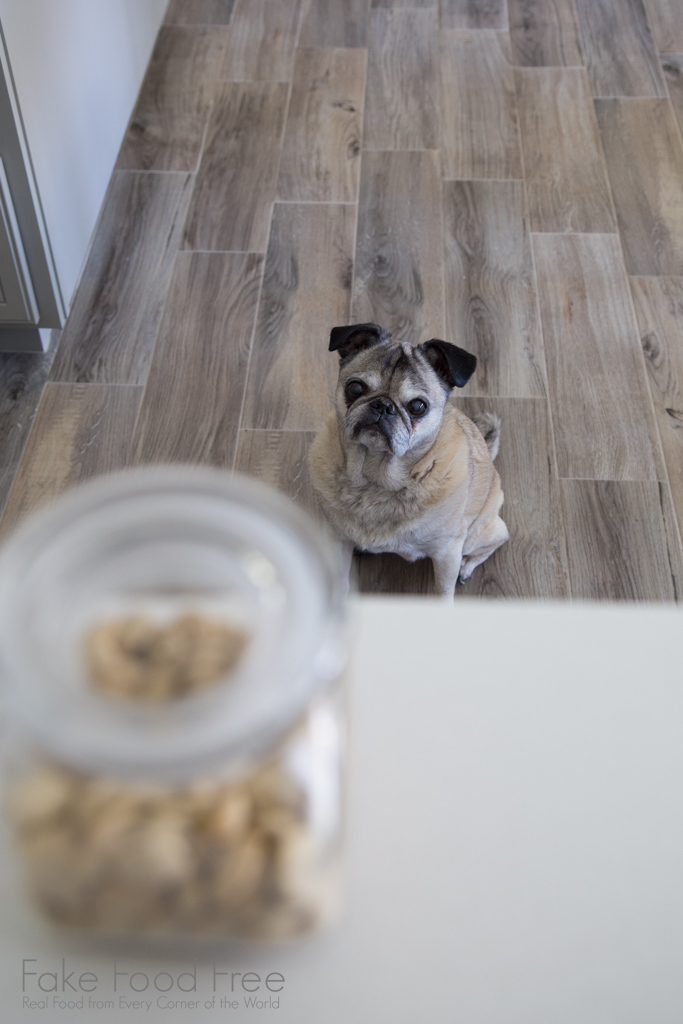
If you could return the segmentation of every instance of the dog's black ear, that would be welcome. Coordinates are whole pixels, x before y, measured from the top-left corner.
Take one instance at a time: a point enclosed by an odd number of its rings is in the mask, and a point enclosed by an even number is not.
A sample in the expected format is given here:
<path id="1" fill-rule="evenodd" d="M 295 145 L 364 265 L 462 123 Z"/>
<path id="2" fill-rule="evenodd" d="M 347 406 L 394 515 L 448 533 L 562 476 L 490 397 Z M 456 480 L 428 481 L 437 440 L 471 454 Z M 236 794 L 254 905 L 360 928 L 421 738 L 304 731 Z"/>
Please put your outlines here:
<path id="1" fill-rule="evenodd" d="M 449 388 L 462 387 L 467 383 L 475 371 L 477 363 L 476 357 L 470 353 L 452 344 L 436 339 L 431 339 L 418 347 L 435 371 Z"/>
<path id="2" fill-rule="evenodd" d="M 342 361 L 370 347 L 389 341 L 390 337 L 386 331 L 375 323 L 367 323 L 335 327 L 331 330 L 329 347 L 329 351 L 338 351 Z"/>

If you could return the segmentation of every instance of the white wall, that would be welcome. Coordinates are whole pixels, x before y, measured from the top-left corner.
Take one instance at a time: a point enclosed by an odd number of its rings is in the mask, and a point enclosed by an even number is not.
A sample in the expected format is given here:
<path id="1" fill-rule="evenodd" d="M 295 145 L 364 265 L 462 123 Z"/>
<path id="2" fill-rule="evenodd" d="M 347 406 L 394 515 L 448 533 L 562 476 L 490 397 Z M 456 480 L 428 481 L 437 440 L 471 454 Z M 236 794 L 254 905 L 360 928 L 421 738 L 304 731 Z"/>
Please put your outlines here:
<path id="1" fill-rule="evenodd" d="M 64 299 L 70 303 L 104 194 L 168 0 L 0 0 L 0 14 L 37 182 Z"/>

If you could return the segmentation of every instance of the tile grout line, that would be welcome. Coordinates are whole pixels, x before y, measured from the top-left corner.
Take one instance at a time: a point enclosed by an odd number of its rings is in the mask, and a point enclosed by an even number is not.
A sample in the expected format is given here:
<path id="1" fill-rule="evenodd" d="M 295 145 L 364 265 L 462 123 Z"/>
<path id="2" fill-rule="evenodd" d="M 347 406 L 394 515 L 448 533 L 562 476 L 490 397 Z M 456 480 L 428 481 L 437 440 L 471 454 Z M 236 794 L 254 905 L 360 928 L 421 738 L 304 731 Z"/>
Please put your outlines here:
<path id="1" fill-rule="evenodd" d="M 296 199 L 292 200 L 284 200 L 277 197 L 273 202 L 279 205 L 314 205 L 337 206 L 352 206 L 356 205 L 356 201 L 321 200 L 319 201 L 313 200 L 300 200 Z"/>
<path id="2" fill-rule="evenodd" d="M 300 39 L 305 15 L 307 12 L 307 4 L 306 0 L 301 0 L 299 12 L 299 17 L 297 27 L 295 34 L 293 52 L 292 79 L 292 83 L 293 85 L 294 69 L 294 64 L 296 61 L 296 55 L 300 48 Z"/>
<path id="3" fill-rule="evenodd" d="M 267 264 L 268 248 L 269 248 L 275 204 L 275 199 L 270 203 L 270 210 L 263 262 L 255 312 L 254 324 L 252 330 L 248 356 L 238 420 L 231 468 L 234 472 L 237 455 L 240 432 L 243 428 L 244 413 L 254 347 L 256 343 L 256 332 L 260 319 L 260 311 Z M 277 196 L 277 188 L 293 88 L 294 60 L 292 66 L 292 81 L 288 83 L 288 94 L 284 113 L 280 139 L 277 167 L 274 174 L 275 192 Z M 296 46 L 293 59 L 296 60 Z"/>
<path id="4" fill-rule="evenodd" d="M 664 81 L 667 91 L 668 101 L 673 119 L 677 127 L 682 146 L 683 146 L 683 118 L 679 120 L 669 87 L 669 84 L 664 69 L 662 58 L 663 54 L 658 54 L 662 71 Z"/>
<path id="5" fill-rule="evenodd" d="M 145 384 L 140 382 L 136 383 L 101 381 L 53 381 L 46 381 L 46 387 L 48 384 L 52 387 L 74 387 L 93 388 L 97 387 L 114 388 L 144 388 Z"/>
<path id="6" fill-rule="evenodd" d="M 220 85 L 220 79 L 219 75 L 214 78 L 210 102 L 207 107 L 207 113 L 201 140 L 200 145 L 198 149 L 194 172 L 196 182 L 198 174 L 205 151 L 209 127 L 214 110 L 215 104 L 216 94 Z M 226 40 L 221 49 L 220 61 L 217 61 L 218 68 L 222 67 L 223 60 L 225 55 L 225 48 L 227 44 L 227 35 Z M 189 198 L 191 203 L 193 195 Z"/>
<path id="7" fill-rule="evenodd" d="M 243 429 L 242 424 L 253 351 L 256 339 L 255 335 L 259 322 L 260 307 L 262 298 L 266 266 L 266 254 L 263 255 L 259 284 L 256 298 L 253 323 L 250 338 L 242 395 L 233 451 L 230 467 L 231 471 L 235 471 L 240 434 Z"/>
<path id="8" fill-rule="evenodd" d="M 649 31 L 653 46 L 653 50 L 655 54 L 659 71 L 666 93 L 665 97 L 658 98 L 667 98 L 671 104 L 671 99 L 667 81 L 662 65 L 660 54 L 655 37 L 649 12 L 647 0 L 644 0 L 642 6 L 646 24 Z"/>
<path id="9" fill-rule="evenodd" d="M 605 232 L 553 231 L 532 231 L 529 233 L 533 236 L 546 237 L 556 236 L 554 237 L 590 237 L 595 238 L 604 237 L 611 238 L 620 237 L 619 231 L 609 232 Z"/>
<path id="10" fill-rule="evenodd" d="M 247 390 L 250 374 L 253 351 L 256 340 L 256 332 L 260 317 L 260 308 L 262 299 L 268 253 L 274 208 L 274 202 L 271 202 L 260 279 L 255 308 L 254 320 L 252 328 L 243 385 L 241 400 L 230 470 L 234 471 L 238 451 L 240 432 L 242 428 Z M 292 84 L 288 82 L 288 95 L 283 118 L 278 159 L 278 165 L 274 175 L 275 190 L 277 194 L 277 184 L 291 96 Z"/>
<path id="11" fill-rule="evenodd" d="M 559 479 L 555 433 L 554 418 L 552 414 L 551 392 L 546 351 L 545 334 L 541 312 L 539 282 L 533 238 L 534 234 L 531 229 L 531 218 L 528 186 L 524 148 L 522 144 L 522 134 L 519 130 L 520 154 L 524 199 L 524 210 L 527 222 L 527 232 L 531 257 L 537 319 L 540 336 L 543 359 L 543 367 L 551 442 L 551 452 L 552 468 L 555 479 Z M 563 514 L 562 516 L 563 534 L 565 525 Z M 517 91 L 515 82 L 515 96 L 518 101 Z"/>
<path id="12" fill-rule="evenodd" d="M 431 151 L 436 154 L 436 161 L 439 195 L 441 239 L 441 320 L 445 339 L 449 342 L 449 334 L 447 328 L 448 317 L 447 313 L 446 268 L 446 203 L 443 170 L 444 164 L 443 149 L 444 137 L 441 129 L 445 106 L 444 102 L 443 69 L 442 55 L 443 51 L 441 33 L 441 6 L 439 2 L 437 17 L 436 64 L 437 89 L 436 94 L 438 121 L 438 130 L 437 139 L 439 143 L 439 149 Z"/>
<path id="13" fill-rule="evenodd" d="M 543 361 L 543 369 L 546 392 L 546 410 L 550 443 L 549 462 L 550 478 L 556 482 L 554 489 L 561 530 L 559 559 L 563 569 L 567 592 L 567 598 L 570 602 L 573 598 L 572 578 L 570 570 L 567 519 L 559 478 L 555 421 L 555 413 L 552 402 L 550 376 L 548 366 L 545 331 L 541 312 L 539 280 L 531 220 L 528 184 L 521 127 L 519 133 L 520 156 L 523 178 L 524 208 L 527 221 L 527 227 L 534 285 L 535 304 Z M 518 100 L 514 71 L 513 78 L 516 101 Z"/>
<path id="14" fill-rule="evenodd" d="M 442 166 L 442 151 L 438 150 L 437 168 L 439 195 L 441 238 L 441 318 L 445 340 L 449 341 L 449 332 L 447 331 L 446 278 L 446 213 L 444 180 L 440 173 Z"/>
<path id="15" fill-rule="evenodd" d="M 511 64 L 512 70 L 527 73 L 537 73 L 552 70 L 587 70 L 586 65 L 582 64 L 577 65 L 573 64 L 570 65 L 564 64 L 530 65 L 516 64 Z"/>
<path id="16" fill-rule="evenodd" d="M 621 261 L 621 267 L 627 292 L 627 298 L 628 310 L 632 325 L 635 329 L 635 339 L 640 355 L 639 360 L 645 380 L 646 393 L 649 399 L 650 411 L 655 428 L 660 462 L 666 474 L 666 481 L 671 489 L 669 470 L 666 460 L 652 387 L 650 381 L 650 375 L 642 345 L 640 328 L 635 307 L 635 303 L 629 276 L 629 271 L 624 238 L 619 223 L 614 197 L 611 177 L 609 173 L 603 140 L 603 131 L 597 113 L 596 98 L 593 102 L 598 129 L 600 148 L 609 186 L 609 190 L 614 210 Z M 669 98 L 668 103 L 672 105 Z"/>
<path id="17" fill-rule="evenodd" d="M 322 421 L 317 428 L 305 427 L 306 428 L 297 427 L 289 427 L 285 426 L 275 427 L 256 427 L 248 426 L 239 428 L 239 433 L 260 433 L 267 434 L 278 433 L 305 434 L 310 433 L 315 434 L 323 424 Z"/>
<path id="18" fill-rule="evenodd" d="M 205 121 L 200 144 L 197 153 L 194 171 L 187 174 L 193 180 L 188 199 L 182 226 L 179 231 L 179 240 L 169 273 L 169 284 L 160 313 L 158 327 L 150 353 L 148 365 L 132 429 L 126 461 L 126 465 L 133 465 L 136 452 L 135 447 L 139 421 L 147 391 L 150 373 L 168 303 L 179 254 L 184 251 L 183 246 L 188 219 L 190 212 L 199 171 L 205 150 L 209 127 L 214 110 L 216 93 L 219 85 L 219 80 L 217 75 L 213 78 L 211 98 L 207 108 Z M 224 55 L 227 38 L 226 32 L 226 39 L 221 48 L 220 60 L 216 60 L 216 66 L 220 69 Z M 134 117 L 137 105 L 137 101 L 130 119 Z"/>
<path id="19" fill-rule="evenodd" d="M 642 342 L 642 337 L 636 309 L 632 286 L 625 263 L 625 256 L 622 243 L 621 249 L 623 269 L 625 274 L 630 314 L 635 327 L 637 344 L 640 352 L 640 358 L 652 415 L 656 429 L 656 435 L 659 446 L 659 455 L 666 477 L 664 481 L 673 495 L 669 467 L 667 462 L 655 400 L 654 390 Z M 681 541 L 683 534 L 683 528 L 678 518 L 678 513 L 674 505 L 674 515 L 678 529 L 679 543 L 679 553 L 683 558 L 683 545 Z"/>
<path id="20" fill-rule="evenodd" d="M 220 59 L 217 63 L 218 70 L 213 82 L 213 90 L 209 106 L 200 148 L 198 153 L 194 178 L 193 191 L 189 201 L 179 248 L 174 259 L 173 271 L 180 252 L 201 253 L 227 252 L 237 254 L 238 251 L 206 250 L 183 249 L 186 222 L 189 215 L 196 182 L 205 151 L 209 128 L 215 107 L 217 93 L 224 82 L 221 74 L 225 59 L 225 52 L 230 38 L 227 32 Z M 264 276 L 267 247 L 272 217 L 272 204 L 264 254 L 252 253 L 263 257 L 257 297 L 255 305 L 254 322 L 252 327 L 240 409 L 230 468 L 234 469 L 239 438 L 239 434 L 243 412 L 247 383 L 255 332 L 258 319 L 259 308 Z M 144 392 L 134 427 L 133 438 L 137 429 L 137 423 L 144 398 Z M 231 13 L 229 26 L 231 30 L 237 4 L 236 2 Z M 286 111 L 283 120 L 283 135 L 286 121 Z"/>
<path id="21" fill-rule="evenodd" d="M 541 310 L 540 287 L 530 209 L 529 186 L 521 127 L 520 124 L 519 139 L 524 186 L 525 205 L 528 218 L 528 231 L 535 289 L 536 306 L 542 349 L 547 392 L 546 405 L 550 443 L 550 451 L 549 455 L 551 478 L 554 482 L 554 491 L 561 531 L 559 558 L 565 581 L 568 601 L 574 601 L 574 583 L 572 575 L 569 547 L 569 532 L 565 499 L 560 481 L 556 434 L 556 421 L 557 411 L 554 406 L 547 354 L 546 333 Z M 519 99 L 517 90 L 516 72 L 512 71 L 517 104 Z"/>
<path id="22" fill-rule="evenodd" d="M 442 176 L 442 181 L 447 182 L 457 182 L 461 183 L 478 182 L 524 182 L 524 176 L 506 178 L 494 177 L 464 177 L 462 178 L 446 176 Z M 417 151 L 420 152 L 441 152 L 441 150 L 433 151 Z M 401 152 L 399 151 L 386 151 L 389 152 Z"/>
<path id="23" fill-rule="evenodd" d="M 134 168 L 125 168 L 115 167 L 112 172 L 112 178 L 114 174 L 121 175 L 156 175 L 177 176 L 189 174 L 195 175 L 197 167 L 197 162 L 196 160 L 194 169 L 184 169 L 180 170 L 176 169 Z"/>
<path id="24" fill-rule="evenodd" d="M 178 253 L 195 253 L 222 255 L 257 255 L 264 256 L 266 251 L 252 250 L 232 250 L 210 249 L 179 248 Z"/>
<path id="25" fill-rule="evenodd" d="M 628 274 L 629 280 L 683 280 L 683 274 L 678 275 L 664 274 L 660 275 L 650 274 Z"/>
<path id="26" fill-rule="evenodd" d="M 666 102 L 670 97 L 657 94 L 639 95 L 625 95 L 615 94 L 613 95 L 592 95 L 593 102 L 596 103 L 602 101 L 610 101 L 614 100 L 632 102 L 648 102 L 657 101 Z"/>
<path id="27" fill-rule="evenodd" d="M 612 477 L 589 477 L 567 476 L 560 476 L 557 481 L 574 482 L 611 483 L 621 485 L 629 485 L 633 484 L 642 485 L 650 485 L 655 488 L 661 484 L 669 485 L 669 481 L 661 479 L 657 476 L 651 478 L 647 478 L 643 476 L 639 477 L 618 478 Z"/>
<path id="28" fill-rule="evenodd" d="M 658 481 L 658 488 L 662 525 L 663 527 L 664 539 L 671 576 L 671 581 L 673 589 L 675 602 L 680 603 L 683 595 L 679 595 L 675 571 L 672 562 L 671 551 L 668 538 L 666 524 L 667 519 L 665 513 L 663 495 L 663 489 L 665 486 L 668 490 L 669 503 L 673 513 L 673 517 L 674 521 L 673 525 L 678 543 L 678 561 L 680 562 L 683 555 L 683 544 L 681 538 L 681 531 L 675 507 L 670 481 Z"/>
<path id="29" fill-rule="evenodd" d="M 366 17 L 366 40 L 368 40 L 368 46 L 364 48 L 365 52 L 365 73 L 362 114 L 359 135 L 360 146 L 358 168 L 358 179 L 355 222 L 353 236 L 351 277 L 349 297 L 348 316 L 349 321 L 353 318 L 353 311 L 356 280 L 359 221 L 360 217 L 360 205 L 362 176 L 363 154 L 365 150 L 363 144 L 367 100 L 368 78 L 369 46 L 370 16 L 371 9 L 369 5 Z"/>

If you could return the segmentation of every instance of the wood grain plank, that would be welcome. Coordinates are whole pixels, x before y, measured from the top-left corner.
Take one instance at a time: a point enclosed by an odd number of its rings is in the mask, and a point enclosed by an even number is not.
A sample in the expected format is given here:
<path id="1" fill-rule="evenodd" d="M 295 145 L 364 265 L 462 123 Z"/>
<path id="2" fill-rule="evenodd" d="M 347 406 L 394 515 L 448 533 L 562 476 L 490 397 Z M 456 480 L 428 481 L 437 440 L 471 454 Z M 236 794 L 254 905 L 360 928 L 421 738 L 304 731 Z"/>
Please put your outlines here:
<path id="1" fill-rule="evenodd" d="M 575 0 L 582 36 L 585 57 L 594 97 L 631 96 L 666 96 L 666 90 L 654 42 L 642 0 Z"/>
<path id="2" fill-rule="evenodd" d="M 505 0 L 440 0 L 441 22 L 442 28 L 451 29 L 484 29 L 507 30 L 508 22 Z"/>
<path id="3" fill-rule="evenodd" d="M 135 462 L 187 462 L 231 467 L 234 459 L 241 407 L 262 273 L 263 256 L 238 253 L 184 253 L 178 255 L 168 302 L 136 427 L 133 448 Z"/>
<path id="4" fill-rule="evenodd" d="M 258 479 L 286 495 L 322 524 L 322 519 L 315 493 L 310 481 L 307 463 L 307 451 L 315 435 L 311 432 L 295 431 L 245 430 L 240 430 L 235 463 L 236 470 Z"/>
<path id="5" fill-rule="evenodd" d="M 438 8 L 439 4 L 439 0 L 372 0 L 372 8 L 404 8 L 408 7 L 415 8 L 425 8 L 434 7 Z"/>
<path id="6" fill-rule="evenodd" d="M 671 53 L 662 55 L 661 60 L 663 71 L 680 131 L 683 135 L 683 53 Z"/>
<path id="7" fill-rule="evenodd" d="M 559 475 L 563 477 L 618 480 L 654 480 L 666 478 L 646 377 L 645 368 L 618 240 L 614 235 L 533 235 L 542 324 Z"/>
<path id="8" fill-rule="evenodd" d="M 4 534 L 16 526 L 24 517 L 68 488 L 93 476 L 126 467 L 134 424 L 143 387 L 94 384 L 48 383 L 45 388 L 16 478 L 10 494 L 0 526 L 0 533 Z"/>
<path id="9" fill-rule="evenodd" d="M 446 281 L 446 337 L 478 356 L 477 370 L 468 387 L 469 395 L 498 395 L 512 397 L 533 397 L 546 395 L 544 358 L 538 323 L 533 264 L 524 199 L 524 183 L 520 181 L 491 181 L 457 182 L 444 182 L 445 265 Z"/>
<path id="10" fill-rule="evenodd" d="M 299 47 L 365 47 L 367 43 L 370 0 L 309 0 L 303 19 L 299 40 Z"/>
<path id="11" fill-rule="evenodd" d="M 596 118 L 585 71 L 581 69 L 542 68 L 516 70 L 515 75 L 519 109 L 521 137 L 529 201 L 532 231 L 612 232 L 617 228 Z"/>
<path id="12" fill-rule="evenodd" d="M 669 102 L 665 100 L 617 100 L 596 100 L 596 107 L 628 272 L 634 275 L 683 275 L 683 143 Z"/>
<path id="13" fill-rule="evenodd" d="M 683 51 L 683 9 L 679 0 L 644 0 L 656 45 L 659 51 L 663 53 Z"/>
<path id="14" fill-rule="evenodd" d="M 183 244 L 187 249 L 265 252 L 272 203 L 275 196 L 282 132 L 289 87 L 283 83 L 223 83 L 217 90 L 187 221 Z"/>
<path id="15" fill-rule="evenodd" d="M 679 523 L 683 530 L 683 278 L 637 277 L 630 280 L 642 346 L 645 357 L 649 382 L 673 500 Z"/>
<path id="16" fill-rule="evenodd" d="M 444 177 L 460 179 L 479 178 L 522 178 L 522 172 L 514 79 L 509 60 L 509 39 L 505 33 L 484 31 L 462 32 L 442 30 L 440 34 L 441 98 L 443 113 L 441 121 L 441 141 Z"/>
<path id="17" fill-rule="evenodd" d="M 0 515 L 4 508 L 20 462 L 38 405 L 40 401 L 55 354 L 56 348 L 53 340 L 50 350 L 43 355 L 36 353 L 27 354 L 3 353 L 0 358 Z"/>
<path id="18" fill-rule="evenodd" d="M 364 50 L 351 49 L 314 48 L 297 50 L 292 90 L 285 130 L 278 182 L 278 196 L 282 201 L 355 202 L 358 196 L 363 106 L 364 102 L 366 55 Z"/>
<path id="19" fill-rule="evenodd" d="M 395 340 L 416 344 L 432 337 L 444 338 L 443 245 L 442 204 L 438 154 L 431 152 L 367 152 L 362 161 L 355 274 L 351 322 L 377 322 L 391 332 Z"/>
<path id="20" fill-rule="evenodd" d="M 59 346 L 50 379 L 54 381 L 89 382 L 116 384 L 143 384 L 146 378 L 171 277 L 173 263 L 181 238 L 193 182 L 191 175 L 119 172 L 113 175 L 90 251 Z"/>
<path id="21" fill-rule="evenodd" d="M 431 559 L 423 559 L 410 564 L 395 554 L 382 554 L 378 555 L 364 553 L 353 556 L 352 582 L 362 594 L 433 595 L 437 594 Z"/>
<path id="22" fill-rule="evenodd" d="M 681 533 L 669 484 L 659 481 L 659 491 L 660 507 L 664 526 L 671 577 L 674 590 L 674 595 L 677 602 L 683 602 L 683 543 L 681 539 Z"/>
<path id="23" fill-rule="evenodd" d="M 316 204 L 275 204 L 264 276 L 263 287 L 245 397 L 243 427 L 269 429 L 316 430 L 321 426 L 330 410 L 336 382 L 338 360 L 328 352 L 329 330 L 334 325 L 348 323 L 355 219 L 355 208 L 351 206 Z"/>
<path id="24" fill-rule="evenodd" d="M 579 66 L 584 64 L 580 37 L 580 32 L 574 0 L 508 0 L 513 63 L 522 66 Z"/>
<path id="25" fill-rule="evenodd" d="M 561 488 L 567 535 L 568 564 L 572 596 L 576 599 L 655 601 L 674 601 L 676 593 L 668 552 L 666 533 L 661 510 L 659 485 L 655 482 L 627 481 L 561 480 Z"/>
<path id="26" fill-rule="evenodd" d="M 220 77 L 229 81 L 261 81 L 282 82 L 291 80 L 296 45 L 301 15 L 301 0 L 237 0 L 232 20 Z"/>
<path id="27" fill-rule="evenodd" d="M 230 23 L 235 0 L 170 0 L 165 19 L 165 25 L 185 25 L 189 24 L 226 25 Z"/>
<path id="28" fill-rule="evenodd" d="M 439 121 L 437 63 L 438 41 L 438 13 L 436 9 L 400 9 L 394 10 L 374 9 L 370 19 L 370 43 L 368 57 L 368 74 L 363 145 L 365 149 L 379 150 L 394 149 L 437 149 L 439 145 Z"/>
<path id="29" fill-rule="evenodd" d="M 501 417 L 501 448 L 495 464 L 500 474 L 505 497 L 501 514 L 510 532 L 510 540 L 477 569 L 466 585 L 456 587 L 456 597 L 492 597 L 553 599 L 569 597 L 565 542 L 559 486 L 552 467 L 552 436 L 547 402 L 543 399 L 468 398 L 451 399 L 470 418 L 484 411 L 496 412 Z"/>
<path id="30" fill-rule="evenodd" d="M 214 81 L 219 68 L 228 28 L 199 26 L 161 27 L 131 122 L 116 165 L 121 169 L 195 171 L 214 90 Z"/>

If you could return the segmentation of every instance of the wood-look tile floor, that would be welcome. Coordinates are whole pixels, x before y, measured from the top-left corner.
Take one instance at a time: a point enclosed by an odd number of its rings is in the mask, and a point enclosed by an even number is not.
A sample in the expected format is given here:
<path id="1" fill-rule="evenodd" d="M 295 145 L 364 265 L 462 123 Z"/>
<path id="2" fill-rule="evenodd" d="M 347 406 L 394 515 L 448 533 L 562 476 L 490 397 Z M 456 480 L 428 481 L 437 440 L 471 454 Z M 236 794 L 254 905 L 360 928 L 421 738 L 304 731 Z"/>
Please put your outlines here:
<path id="1" fill-rule="evenodd" d="M 476 375 L 456 400 L 466 413 L 495 409 L 503 420 L 499 462 L 511 539 L 458 592 L 468 596 L 676 600 L 683 582 L 683 0 L 172 0 L 110 186 L 69 320 L 55 350 L 43 356 L 0 356 L 0 506 L 4 533 L 32 509 L 80 479 L 124 465 L 169 461 L 202 462 L 257 475 L 313 509 L 305 451 L 330 406 L 337 359 L 327 352 L 329 329 L 339 324 L 373 319 L 413 343 L 440 336 L 472 351 L 480 359 Z M 410 565 L 395 557 L 359 556 L 356 573 L 362 591 L 429 593 L 434 585 L 429 562 Z"/>

